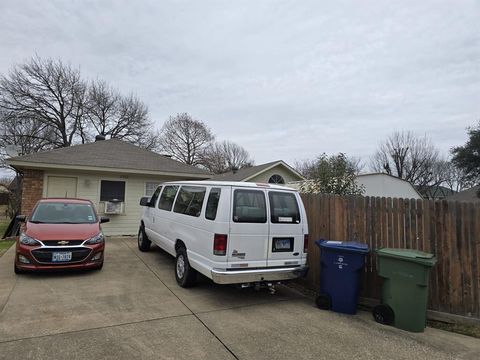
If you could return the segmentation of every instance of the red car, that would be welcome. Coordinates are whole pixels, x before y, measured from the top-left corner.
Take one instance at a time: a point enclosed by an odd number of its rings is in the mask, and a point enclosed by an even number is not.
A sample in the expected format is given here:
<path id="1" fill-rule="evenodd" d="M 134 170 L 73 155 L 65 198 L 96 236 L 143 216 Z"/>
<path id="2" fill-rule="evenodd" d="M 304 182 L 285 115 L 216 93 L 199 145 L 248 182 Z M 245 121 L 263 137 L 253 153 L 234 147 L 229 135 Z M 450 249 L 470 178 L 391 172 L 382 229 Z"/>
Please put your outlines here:
<path id="1" fill-rule="evenodd" d="M 29 271 L 69 269 L 101 269 L 103 265 L 105 241 L 100 224 L 110 221 L 104 217 L 99 218 L 91 201 L 87 200 L 77 199 L 49 198 L 40 200 L 35 206 L 27 221 L 25 214 L 17 216 L 18 221 L 26 222 L 16 243 L 16 251 L 14 269 L 17 274 Z"/>

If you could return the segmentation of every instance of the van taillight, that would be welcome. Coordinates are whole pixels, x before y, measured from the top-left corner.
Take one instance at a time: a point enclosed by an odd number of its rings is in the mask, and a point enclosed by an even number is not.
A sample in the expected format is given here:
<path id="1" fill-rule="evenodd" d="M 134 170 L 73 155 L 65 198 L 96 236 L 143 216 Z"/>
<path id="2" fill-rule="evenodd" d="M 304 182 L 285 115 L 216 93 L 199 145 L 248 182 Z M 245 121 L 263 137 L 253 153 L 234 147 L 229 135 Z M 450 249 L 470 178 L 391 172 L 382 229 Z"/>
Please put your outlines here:
<path id="1" fill-rule="evenodd" d="M 310 235 L 306 234 L 304 236 L 304 247 L 303 252 L 306 253 L 308 252 L 308 248 L 309 236 Z"/>
<path id="2" fill-rule="evenodd" d="M 227 245 L 227 235 L 225 234 L 214 234 L 214 239 L 213 254 L 215 255 L 224 256 L 226 255 Z"/>

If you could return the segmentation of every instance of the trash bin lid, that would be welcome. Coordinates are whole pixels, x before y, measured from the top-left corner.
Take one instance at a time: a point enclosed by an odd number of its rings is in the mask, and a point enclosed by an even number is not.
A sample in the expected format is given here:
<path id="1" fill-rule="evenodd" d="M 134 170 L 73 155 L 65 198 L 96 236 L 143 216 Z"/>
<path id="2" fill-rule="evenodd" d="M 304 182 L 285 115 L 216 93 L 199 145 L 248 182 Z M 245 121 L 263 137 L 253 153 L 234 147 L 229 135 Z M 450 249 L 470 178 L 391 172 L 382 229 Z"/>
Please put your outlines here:
<path id="1" fill-rule="evenodd" d="M 347 251 L 365 253 L 369 253 L 369 247 L 367 244 L 351 241 L 345 241 L 323 240 L 317 240 L 316 243 L 320 248 L 324 248 L 331 249 Z"/>
<path id="2" fill-rule="evenodd" d="M 423 264 L 432 266 L 436 263 L 436 259 L 433 254 L 417 250 L 411 249 L 382 248 L 376 250 L 377 254 L 382 257 L 399 258 L 404 260 L 411 261 Z"/>

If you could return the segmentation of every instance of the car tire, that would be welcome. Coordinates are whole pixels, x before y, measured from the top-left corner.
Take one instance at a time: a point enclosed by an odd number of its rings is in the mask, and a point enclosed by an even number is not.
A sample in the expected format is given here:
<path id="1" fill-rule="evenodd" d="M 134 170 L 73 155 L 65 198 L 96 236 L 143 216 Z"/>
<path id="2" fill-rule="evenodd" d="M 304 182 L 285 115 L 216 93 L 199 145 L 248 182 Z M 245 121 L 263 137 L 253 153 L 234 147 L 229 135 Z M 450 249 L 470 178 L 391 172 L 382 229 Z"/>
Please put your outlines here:
<path id="1" fill-rule="evenodd" d="M 18 275 L 20 274 L 24 274 L 25 272 L 25 271 L 20 269 L 20 267 L 19 269 L 15 263 L 14 266 L 14 273 Z"/>
<path id="2" fill-rule="evenodd" d="M 151 242 L 148 238 L 145 232 L 144 226 L 141 226 L 139 230 L 138 237 L 138 249 L 143 252 L 146 252 L 150 250 Z"/>
<path id="3" fill-rule="evenodd" d="M 382 304 L 375 306 L 372 312 L 375 321 L 381 324 L 388 325 L 392 325 L 394 321 L 394 317 L 395 317 L 393 309 L 388 305 L 384 304 Z"/>
<path id="4" fill-rule="evenodd" d="M 175 265 L 175 274 L 176 280 L 179 286 L 186 288 L 191 287 L 195 285 L 197 276 L 197 272 L 190 266 L 187 255 L 187 250 L 182 246 L 177 252 L 176 260 Z"/>
<path id="5" fill-rule="evenodd" d="M 102 270 L 104 264 L 103 260 L 102 262 L 99 266 L 94 269 L 98 271 Z"/>

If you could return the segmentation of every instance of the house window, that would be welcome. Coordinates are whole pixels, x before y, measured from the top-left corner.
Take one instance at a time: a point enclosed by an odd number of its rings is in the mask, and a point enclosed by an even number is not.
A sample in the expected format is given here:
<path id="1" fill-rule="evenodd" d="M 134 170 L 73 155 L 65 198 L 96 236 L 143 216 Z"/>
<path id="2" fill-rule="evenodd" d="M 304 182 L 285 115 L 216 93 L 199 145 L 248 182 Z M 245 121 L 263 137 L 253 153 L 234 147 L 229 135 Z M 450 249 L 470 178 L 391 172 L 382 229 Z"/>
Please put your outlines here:
<path id="1" fill-rule="evenodd" d="M 150 197 L 152 196 L 157 188 L 161 183 L 162 182 L 146 182 L 145 185 L 145 196 Z"/>
<path id="2" fill-rule="evenodd" d="M 268 183 L 279 184 L 285 184 L 285 182 L 282 176 L 278 175 L 279 174 L 274 174 L 269 178 Z"/>
<path id="3" fill-rule="evenodd" d="M 125 181 L 117 181 L 101 180 L 100 201 L 118 201 L 125 202 Z"/>

